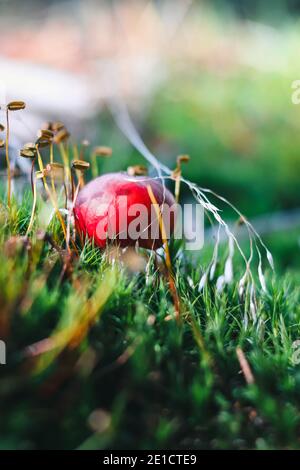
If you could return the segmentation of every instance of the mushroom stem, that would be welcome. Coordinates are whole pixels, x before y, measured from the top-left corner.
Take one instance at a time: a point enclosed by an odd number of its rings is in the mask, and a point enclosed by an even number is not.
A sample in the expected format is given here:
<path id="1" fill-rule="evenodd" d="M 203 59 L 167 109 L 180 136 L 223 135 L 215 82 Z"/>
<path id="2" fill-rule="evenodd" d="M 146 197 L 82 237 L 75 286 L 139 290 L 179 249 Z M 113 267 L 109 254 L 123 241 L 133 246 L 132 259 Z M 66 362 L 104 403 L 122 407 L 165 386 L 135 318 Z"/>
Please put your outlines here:
<path id="1" fill-rule="evenodd" d="M 175 178 L 175 199 L 177 205 L 179 202 L 180 191 L 181 181 L 181 171 L 179 171 Z"/>
<path id="2" fill-rule="evenodd" d="M 84 187 L 85 183 L 84 175 L 83 171 L 79 170 L 77 170 L 77 174 L 78 180 L 80 187 L 80 188 Z"/>
<path id="3" fill-rule="evenodd" d="M 43 163 L 40 152 L 39 153 L 38 145 L 36 145 L 39 167 L 40 167 L 40 171 L 43 173 L 43 177 L 42 177 L 45 189 L 54 208 L 57 216 L 61 224 L 65 240 L 67 235 L 66 230 L 65 224 L 62 216 L 60 212 L 55 199 L 51 193 L 51 192 L 47 183 L 45 174 L 44 169 Z M 68 250 L 70 250 L 69 247 Z"/>
<path id="4" fill-rule="evenodd" d="M 71 167 L 71 198 L 72 202 L 74 200 L 75 186 L 75 180 L 74 175 L 75 171 L 73 167 Z"/>
<path id="5" fill-rule="evenodd" d="M 80 189 L 80 184 L 78 183 L 76 187 L 76 189 L 72 198 L 72 200 L 71 207 L 70 207 L 67 219 L 67 235 L 66 240 L 67 248 L 69 249 L 70 238 L 70 234 L 71 216 L 72 212 L 73 214 L 74 208 L 79 191 Z M 74 229 L 75 231 L 75 228 Z M 74 244 L 74 241 L 73 242 Z"/>
<path id="6" fill-rule="evenodd" d="M 180 191 L 181 181 L 182 172 L 181 165 L 183 163 L 188 163 L 190 159 L 191 158 L 187 155 L 179 155 L 177 158 L 177 166 L 175 170 L 173 172 L 173 176 L 175 180 L 175 198 L 177 205 L 179 202 Z"/>
<path id="7" fill-rule="evenodd" d="M 92 177 L 95 178 L 98 176 L 98 170 L 96 156 L 95 152 L 93 152 L 91 156 L 91 163 L 92 163 L 91 167 L 92 173 Z"/>
<path id="8" fill-rule="evenodd" d="M 34 195 L 34 178 L 33 180 L 34 174 L 34 166 L 36 157 L 35 156 L 32 160 L 31 169 L 31 186 L 33 197 Z"/>
<path id="9" fill-rule="evenodd" d="M 11 172 L 9 154 L 9 110 L 7 106 L 6 108 L 6 147 L 5 145 L 6 153 L 7 175 L 7 180 L 8 184 L 7 189 L 7 202 L 9 209 L 11 205 Z"/>
<path id="10" fill-rule="evenodd" d="M 51 165 L 54 161 L 53 150 L 53 143 L 51 140 L 50 147 L 50 163 Z"/>
<path id="11" fill-rule="evenodd" d="M 57 201 L 57 197 L 54 178 L 52 171 L 50 175 L 51 181 L 51 185 L 54 196 L 56 201 Z M 53 144 L 51 141 L 50 146 L 50 165 L 52 165 L 54 160 L 53 155 Z"/>
<path id="12" fill-rule="evenodd" d="M 33 202 L 31 214 L 30 220 L 25 236 L 27 237 L 29 234 L 31 232 L 34 220 L 35 211 L 36 207 L 36 199 L 37 201 L 36 192 L 37 194 L 36 187 L 36 181 L 33 182 L 33 173 L 32 176 L 32 186 L 33 198 Z M 34 164 L 34 159 L 33 162 Z M 33 165 L 32 166 L 33 168 Z"/>

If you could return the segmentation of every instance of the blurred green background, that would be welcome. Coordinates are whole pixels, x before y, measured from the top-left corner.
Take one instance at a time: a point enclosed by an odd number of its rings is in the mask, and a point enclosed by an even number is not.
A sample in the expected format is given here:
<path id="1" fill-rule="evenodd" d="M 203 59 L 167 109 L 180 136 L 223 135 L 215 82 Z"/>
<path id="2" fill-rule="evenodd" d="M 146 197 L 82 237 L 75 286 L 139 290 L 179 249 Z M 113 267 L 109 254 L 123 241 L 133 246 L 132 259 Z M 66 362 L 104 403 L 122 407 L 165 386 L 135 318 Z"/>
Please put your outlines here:
<path id="1" fill-rule="evenodd" d="M 176 155 L 187 152 L 191 157 L 191 161 L 184 169 L 184 175 L 201 186 L 212 189 L 228 199 L 261 228 L 264 239 L 274 254 L 277 269 L 284 271 L 288 268 L 300 270 L 300 107 L 292 103 L 292 84 L 299 76 L 297 56 L 299 56 L 299 2 L 274 2 L 271 9 L 270 2 L 246 2 L 211 2 L 214 6 L 206 11 L 204 29 L 195 27 L 195 42 L 187 61 L 181 60 L 171 62 L 168 78 L 154 93 L 143 117 L 135 116 L 135 121 L 150 150 L 171 167 L 176 166 Z M 133 162 L 142 164 L 142 159 L 115 131 L 109 115 L 100 117 L 105 137 L 112 146 L 119 142 L 121 155 L 125 146 L 124 168 Z M 117 169 L 120 162 L 119 157 L 117 161 L 106 162 L 105 170 Z M 196 15 L 188 20 L 191 26 L 198 22 Z M 223 208 L 226 217 L 233 218 L 232 211 Z M 185 186 L 182 193 L 187 199 L 190 193 Z M 269 224 L 275 214 L 277 223 Z M 198 58 L 196 50 L 201 50 Z"/>
<path id="2" fill-rule="evenodd" d="M 87 444 L 106 448 L 112 441 L 130 448 L 137 435 L 143 448 L 169 443 L 172 439 L 178 444 L 176 428 L 182 428 L 183 448 L 210 445 L 216 448 L 253 446 L 271 448 L 299 444 L 298 396 L 299 371 L 290 367 L 291 340 L 298 338 L 300 259 L 300 106 L 292 103 L 292 83 L 300 77 L 298 62 L 300 42 L 300 1 L 230 0 L 226 1 L 158 0 L 83 1 L 0 0 L 0 105 L 12 99 L 25 100 L 27 107 L 11 121 L 11 162 L 21 176 L 15 179 L 15 195 L 20 201 L 29 187 L 28 168 L 17 152 L 26 141 L 34 141 L 39 126 L 46 120 L 62 120 L 71 132 L 73 145 L 87 138 L 91 145 L 110 145 L 113 149 L 112 159 L 98 160 L 99 172 L 120 171 L 133 164 L 144 164 L 145 160 L 122 133 L 110 110 L 112 103 L 121 98 L 128 106 L 133 122 L 148 148 L 165 164 L 174 169 L 178 154 L 189 154 L 192 160 L 182 169 L 185 177 L 224 196 L 251 220 L 273 255 L 278 276 L 266 276 L 273 286 L 268 295 L 261 294 L 265 327 L 262 333 L 256 323 L 244 328 L 240 316 L 243 306 L 230 290 L 218 299 L 214 294 L 202 300 L 197 289 L 190 286 L 191 277 L 199 278 L 213 247 L 207 243 L 199 258 L 192 252 L 193 263 L 187 262 L 179 281 L 181 291 L 198 313 L 206 344 L 211 349 L 216 368 L 204 360 L 205 347 L 201 346 L 200 364 L 189 329 L 183 336 L 177 325 L 165 321 L 169 308 L 168 290 L 162 281 L 145 284 L 139 273 L 129 285 L 125 276 L 112 287 L 114 294 L 103 319 L 80 348 L 80 357 L 72 350 L 32 380 L 19 357 L 23 348 L 52 334 L 56 324 L 63 330 L 72 323 L 91 297 L 81 294 L 82 279 L 87 292 L 100 282 L 98 251 L 83 253 L 75 288 L 56 279 L 61 267 L 49 250 L 49 276 L 41 271 L 30 285 L 21 283 L 28 274 L 26 256 L 20 251 L 20 258 L 2 253 L 2 305 L 13 318 L 12 333 L 9 338 L 12 361 L 3 371 L 6 376 L 1 388 L 3 427 L 0 448 L 48 447 L 57 444 L 62 448 L 83 442 L 90 433 L 87 417 L 100 407 L 97 417 L 103 427 Z M 258 388 L 248 388 L 237 362 L 235 347 L 241 342 L 253 368 Z M 236 223 L 234 212 L 221 204 L 225 221 Z M 5 189 L 5 159 L 3 154 L 1 168 L 0 193 Z M 117 434 L 105 434 L 110 415 Z M 114 365 L 128 353 L 124 369 L 115 369 Z M 183 185 L 182 200 L 191 200 L 191 193 Z M 225 260 L 227 246 L 221 250 L 221 261 Z M 22 208 L 15 218 L 23 221 Z M 1 107 L 0 122 L 6 120 Z M 89 159 L 90 149 L 82 155 Z M 2 216 L 4 229 L 8 221 Z"/>
<path id="3" fill-rule="evenodd" d="M 110 80 L 107 63 L 116 63 L 124 101 L 128 104 L 134 122 L 148 147 L 161 161 L 174 169 L 177 155 L 187 152 L 192 159 L 184 169 L 184 175 L 200 185 L 212 189 L 228 199 L 256 224 L 257 220 L 264 237 L 277 256 L 279 268 L 299 268 L 300 256 L 300 105 L 292 104 L 293 82 L 300 78 L 298 62 L 300 39 L 300 1 L 282 0 L 267 2 L 259 0 L 203 1 L 117 1 L 111 2 L 45 1 L 19 2 L 1 2 L 2 58 L 12 62 L 44 67 L 48 82 L 34 101 L 29 78 L 25 88 L 22 81 L 13 89 L 14 97 L 27 99 L 28 109 L 38 110 L 40 118 L 62 118 L 70 127 L 76 141 L 88 136 L 92 144 L 110 145 L 114 151 L 113 159 L 98 163 L 101 171 L 119 171 L 134 163 L 144 163 L 144 159 L 132 146 L 118 128 L 108 108 L 115 80 Z M 51 89 L 55 80 L 60 81 L 60 75 L 49 76 L 48 69 L 67 73 L 67 79 L 84 80 L 87 92 L 81 101 L 74 84 L 64 88 L 61 80 L 61 97 Z M 232 212 L 223 207 L 225 217 L 234 220 Z M 40 69 L 30 69 L 33 77 L 39 76 Z M 183 188 L 182 198 L 190 198 L 187 188 Z M 17 25 L 17 30 L 11 31 L 12 22 Z M 275 213 L 276 223 L 269 223 Z M 35 88 L 42 82 L 42 78 L 35 83 Z M 76 98 L 81 104 L 75 106 Z M 49 87 L 49 94 L 43 92 Z"/>

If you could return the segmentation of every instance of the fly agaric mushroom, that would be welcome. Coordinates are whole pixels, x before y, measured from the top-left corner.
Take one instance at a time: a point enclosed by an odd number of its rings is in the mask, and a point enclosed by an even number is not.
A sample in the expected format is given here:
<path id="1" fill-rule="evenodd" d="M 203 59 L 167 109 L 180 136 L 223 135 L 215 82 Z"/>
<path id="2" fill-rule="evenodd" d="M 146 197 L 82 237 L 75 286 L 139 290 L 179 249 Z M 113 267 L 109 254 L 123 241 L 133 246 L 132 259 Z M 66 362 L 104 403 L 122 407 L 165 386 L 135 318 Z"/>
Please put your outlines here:
<path id="1" fill-rule="evenodd" d="M 96 178 L 82 188 L 78 195 L 74 209 L 74 213 L 76 228 L 82 235 L 94 240 L 95 245 L 101 248 L 105 248 L 107 242 L 115 240 L 121 247 L 134 246 L 137 242 L 140 247 L 151 249 L 158 249 L 163 243 L 160 231 L 160 222 L 162 222 L 168 236 L 174 232 L 175 216 L 175 199 L 169 190 L 163 186 L 159 180 L 144 176 L 130 176 L 125 173 L 109 173 Z M 153 204 L 153 199 L 161 207 L 159 213 Z M 159 222 L 159 214 L 162 214 Z"/>

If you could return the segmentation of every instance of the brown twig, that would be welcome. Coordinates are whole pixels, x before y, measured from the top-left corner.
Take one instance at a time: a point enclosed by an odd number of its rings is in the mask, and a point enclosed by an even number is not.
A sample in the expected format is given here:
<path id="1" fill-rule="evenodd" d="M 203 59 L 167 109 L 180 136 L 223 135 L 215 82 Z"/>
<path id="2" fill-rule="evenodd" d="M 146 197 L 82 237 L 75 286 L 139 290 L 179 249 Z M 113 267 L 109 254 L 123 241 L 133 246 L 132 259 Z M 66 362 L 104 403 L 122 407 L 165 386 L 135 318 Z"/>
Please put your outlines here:
<path id="1" fill-rule="evenodd" d="M 254 377 L 248 362 L 244 354 L 243 350 L 239 347 L 237 347 L 236 350 L 237 357 L 239 361 L 241 369 L 246 380 L 247 384 L 253 384 L 255 381 Z"/>
<path id="2" fill-rule="evenodd" d="M 148 185 L 147 188 L 149 196 L 156 212 L 157 218 L 158 218 L 160 231 L 163 242 L 166 258 L 166 265 L 168 273 L 169 283 L 170 289 L 173 299 L 176 319 L 178 323 L 180 319 L 180 301 L 176 287 L 170 254 L 169 249 L 166 232 L 163 219 L 160 208 L 150 185 Z"/>

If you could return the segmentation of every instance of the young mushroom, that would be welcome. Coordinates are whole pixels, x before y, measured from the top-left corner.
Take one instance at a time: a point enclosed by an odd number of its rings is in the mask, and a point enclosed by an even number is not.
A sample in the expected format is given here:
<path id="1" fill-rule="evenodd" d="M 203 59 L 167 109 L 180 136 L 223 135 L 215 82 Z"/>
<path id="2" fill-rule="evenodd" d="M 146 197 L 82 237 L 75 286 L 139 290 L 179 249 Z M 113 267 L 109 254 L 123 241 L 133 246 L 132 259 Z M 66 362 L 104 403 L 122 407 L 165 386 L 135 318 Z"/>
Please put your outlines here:
<path id="1" fill-rule="evenodd" d="M 172 176 L 175 181 L 175 198 L 177 204 L 179 201 L 180 190 L 181 176 L 182 172 L 181 165 L 183 163 L 187 163 L 191 160 L 190 159 L 189 155 L 179 155 L 177 158 L 177 166 L 173 172 L 172 171 Z"/>
<path id="2" fill-rule="evenodd" d="M 33 160 L 32 161 L 31 168 L 31 186 L 32 192 L 34 195 L 34 183 L 33 179 L 34 171 L 34 165 L 37 154 L 37 151 L 35 145 L 31 143 L 28 143 L 24 145 L 24 146 L 20 151 L 20 157 L 21 157 Z"/>
<path id="3" fill-rule="evenodd" d="M 174 197 L 168 189 L 164 187 L 159 180 L 144 176 L 130 176 L 125 173 L 108 173 L 93 180 L 81 189 L 76 199 L 74 210 L 75 222 L 78 232 L 94 241 L 95 245 L 101 248 L 106 248 L 107 242 L 115 240 L 121 247 L 134 246 L 137 242 L 140 247 L 151 249 L 156 249 L 163 244 L 156 213 L 152 208 L 152 203 L 149 191 L 149 186 L 158 206 L 164 203 L 169 210 L 175 203 Z M 170 210 L 168 218 L 167 210 L 163 210 L 162 215 L 164 224 L 170 235 L 173 233 L 175 221 L 175 213 Z"/>
<path id="4" fill-rule="evenodd" d="M 97 157 L 104 158 L 111 157 L 112 153 L 112 149 L 110 147 L 104 146 L 98 146 L 93 149 L 91 158 L 92 162 L 92 176 L 95 178 L 98 174 L 97 161 Z"/>
<path id="5" fill-rule="evenodd" d="M 127 174 L 130 176 L 139 176 L 148 175 L 148 171 L 146 167 L 142 165 L 137 165 L 135 166 L 131 166 L 127 168 Z"/>
<path id="6" fill-rule="evenodd" d="M 10 166 L 9 149 L 9 135 L 10 131 L 9 124 L 9 111 L 14 111 L 23 110 L 26 106 L 25 102 L 21 101 L 12 101 L 7 104 L 6 109 L 6 139 L 5 143 L 6 153 L 7 175 L 7 180 L 8 184 L 7 191 L 7 203 L 9 208 L 10 208 L 11 200 L 11 170 Z"/>
<path id="7" fill-rule="evenodd" d="M 63 127 L 61 127 L 61 128 L 57 130 L 57 132 L 54 137 L 54 139 L 53 139 L 56 144 L 60 144 L 66 141 L 70 136 L 69 132 Z"/>
<path id="8" fill-rule="evenodd" d="M 84 178 L 84 172 L 89 169 L 90 165 L 90 163 L 83 160 L 73 160 L 72 165 L 71 163 L 72 173 L 72 194 L 74 197 L 74 179 L 73 172 L 75 169 L 77 174 L 79 185 L 81 188 L 85 185 Z"/>

